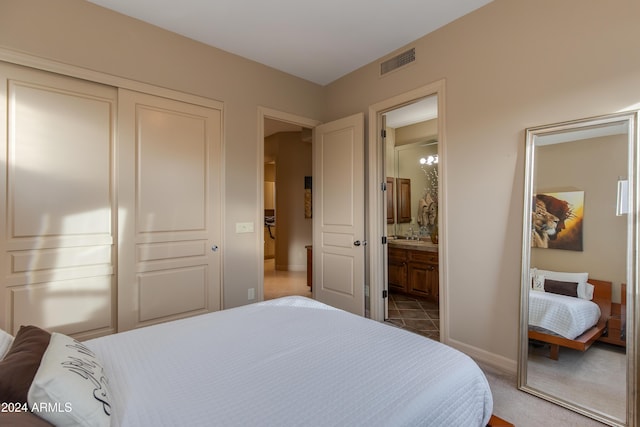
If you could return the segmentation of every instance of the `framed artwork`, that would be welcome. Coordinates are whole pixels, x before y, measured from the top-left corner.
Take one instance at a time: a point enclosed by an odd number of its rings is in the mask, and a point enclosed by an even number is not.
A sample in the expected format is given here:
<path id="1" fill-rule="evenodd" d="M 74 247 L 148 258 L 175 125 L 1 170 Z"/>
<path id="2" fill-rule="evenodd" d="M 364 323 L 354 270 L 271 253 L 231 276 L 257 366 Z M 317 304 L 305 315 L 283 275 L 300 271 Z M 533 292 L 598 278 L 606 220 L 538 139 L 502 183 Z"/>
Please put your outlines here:
<path id="1" fill-rule="evenodd" d="M 558 249 L 577 251 L 583 251 L 583 228 L 584 206 L 584 191 L 573 191 L 569 192 L 538 193 L 533 197 L 532 222 L 532 232 L 531 246 L 535 248 Z"/>

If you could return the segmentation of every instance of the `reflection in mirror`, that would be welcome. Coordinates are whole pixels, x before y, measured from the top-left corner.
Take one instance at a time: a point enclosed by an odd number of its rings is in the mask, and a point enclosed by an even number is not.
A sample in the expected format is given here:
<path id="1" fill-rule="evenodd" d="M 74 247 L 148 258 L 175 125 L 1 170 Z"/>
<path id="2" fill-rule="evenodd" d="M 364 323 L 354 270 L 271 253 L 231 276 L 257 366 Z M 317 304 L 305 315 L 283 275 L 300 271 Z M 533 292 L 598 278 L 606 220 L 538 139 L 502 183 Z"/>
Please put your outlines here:
<path id="1" fill-rule="evenodd" d="M 403 238 L 430 240 L 432 233 L 437 241 L 438 171 L 438 159 L 437 96 L 431 96 L 408 105 L 386 113 L 386 153 L 387 189 L 392 188 L 387 193 L 387 235 Z"/>
<path id="2" fill-rule="evenodd" d="M 628 396 L 635 393 L 634 369 L 635 351 L 633 324 L 635 285 L 633 249 L 636 245 L 633 226 L 635 215 L 629 208 L 633 196 L 628 193 L 629 181 L 637 175 L 630 154 L 634 148 L 635 114 L 624 114 L 527 129 L 527 155 L 523 241 L 521 329 L 519 368 L 519 388 L 611 425 L 633 425 L 633 404 L 627 408 Z"/>

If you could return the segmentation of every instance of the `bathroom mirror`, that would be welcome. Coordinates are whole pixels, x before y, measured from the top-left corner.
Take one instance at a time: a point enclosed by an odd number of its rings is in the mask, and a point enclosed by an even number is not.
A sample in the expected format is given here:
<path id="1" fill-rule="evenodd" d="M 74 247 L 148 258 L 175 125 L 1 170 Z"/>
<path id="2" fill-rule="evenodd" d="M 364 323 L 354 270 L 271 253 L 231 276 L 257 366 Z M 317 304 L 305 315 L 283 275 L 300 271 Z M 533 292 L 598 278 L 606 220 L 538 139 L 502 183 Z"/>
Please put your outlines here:
<path id="1" fill-rule="evenodd" d="M 520 336 L 518 385 L 520 389 L 612 426 L 637 426 L 635 308 L 637 300 L 637 193 L 636 112 L 598 117 L 527 129 L 523 231 Z"/>
<path id="2" fill-rule="evenodd" d="M 383 113 L 383 126 L 385 134 L 385 164 L 387 193 L 387 236 L 392 237 L 404 238 L 411 236 L 428 240 L 433 227 L 437 224 L 438 186 L 438 120 L 437 95 L 431 95 L 411 102 Z"/>
<path id="3" fill-rule="evenodd" d="M 393 193 L 395 197 L 394 220 L 388 235 L 403 237 L 429 237 L 437 221 L 438 183 L 438 153 L 437 140 L 432 139 L 408 144 L 394 146 L 394 154 L 393 177 L 387 181 L 394 184 Z"/>

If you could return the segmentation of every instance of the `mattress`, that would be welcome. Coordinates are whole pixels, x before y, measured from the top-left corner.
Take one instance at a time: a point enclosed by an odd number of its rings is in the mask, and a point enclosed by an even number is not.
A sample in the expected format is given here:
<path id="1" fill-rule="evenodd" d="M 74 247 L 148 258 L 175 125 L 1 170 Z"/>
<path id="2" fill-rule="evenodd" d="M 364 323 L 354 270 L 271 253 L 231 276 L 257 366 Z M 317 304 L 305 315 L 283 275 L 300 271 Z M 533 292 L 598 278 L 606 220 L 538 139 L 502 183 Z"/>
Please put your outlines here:
<path id="1" fill-rule="evenodd" d="M 591 327 L 597 324 L 601 314 L 599 306 L 594 302 L 584 299 L 555 294 L 553 293 L 530 290 L 529 295 L 529 327 L 543 328 L 567 339 L 574 339 Z"/>
<path id="2" fill-rule="evenodd" d="M 455 349 L 404 330 L 345 312 L 303 297 L 286 297 L 97 338 L 84 343 L 100 357 L 108 375 L 114 403 L 114 426 L 359 426 L 486 426 L 492 411 L 492 395 L 484 374 L 472 359 Z"/>

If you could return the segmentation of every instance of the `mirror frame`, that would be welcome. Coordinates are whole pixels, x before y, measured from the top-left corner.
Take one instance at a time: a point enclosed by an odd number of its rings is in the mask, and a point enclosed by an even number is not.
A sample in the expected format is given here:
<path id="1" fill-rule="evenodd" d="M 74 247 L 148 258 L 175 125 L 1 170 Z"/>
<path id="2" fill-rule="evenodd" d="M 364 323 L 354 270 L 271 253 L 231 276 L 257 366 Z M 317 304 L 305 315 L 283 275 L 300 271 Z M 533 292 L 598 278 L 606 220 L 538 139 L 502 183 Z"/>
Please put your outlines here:
<path id="1" fill-rule="evenodd" d="M 639 244 L 638 223 L 640 203 L 638 132 L 638 111 L 630 111 L 620 113 L 535 127 L 525 129 L 525 166 L 524 187 L 521 284 L 518 366 L 518 389 L 526 392 L 612 426 L 640 426 L 637 390 L 639 370 L 636 350 L 638 343 L 638 317 L 635 310 L 638 306 L 638 256 Z M 589 127 L 612 125 L 617 123 L 626 125 L 628 132 L 628 155 L 629 211 L 627 215 L 627 309 L 626 313 L 627 341 L 626 353 L 627 357 L 627 409 L 626 420 L 622 421 L 602 413 L 565 400 L 558 396 L 554 396 L 527 384 L 528 334 L 529 273 L 531 252 L 531 202 L 534 192 L 535 141 L 538 137 L 573 131 Z"/>

